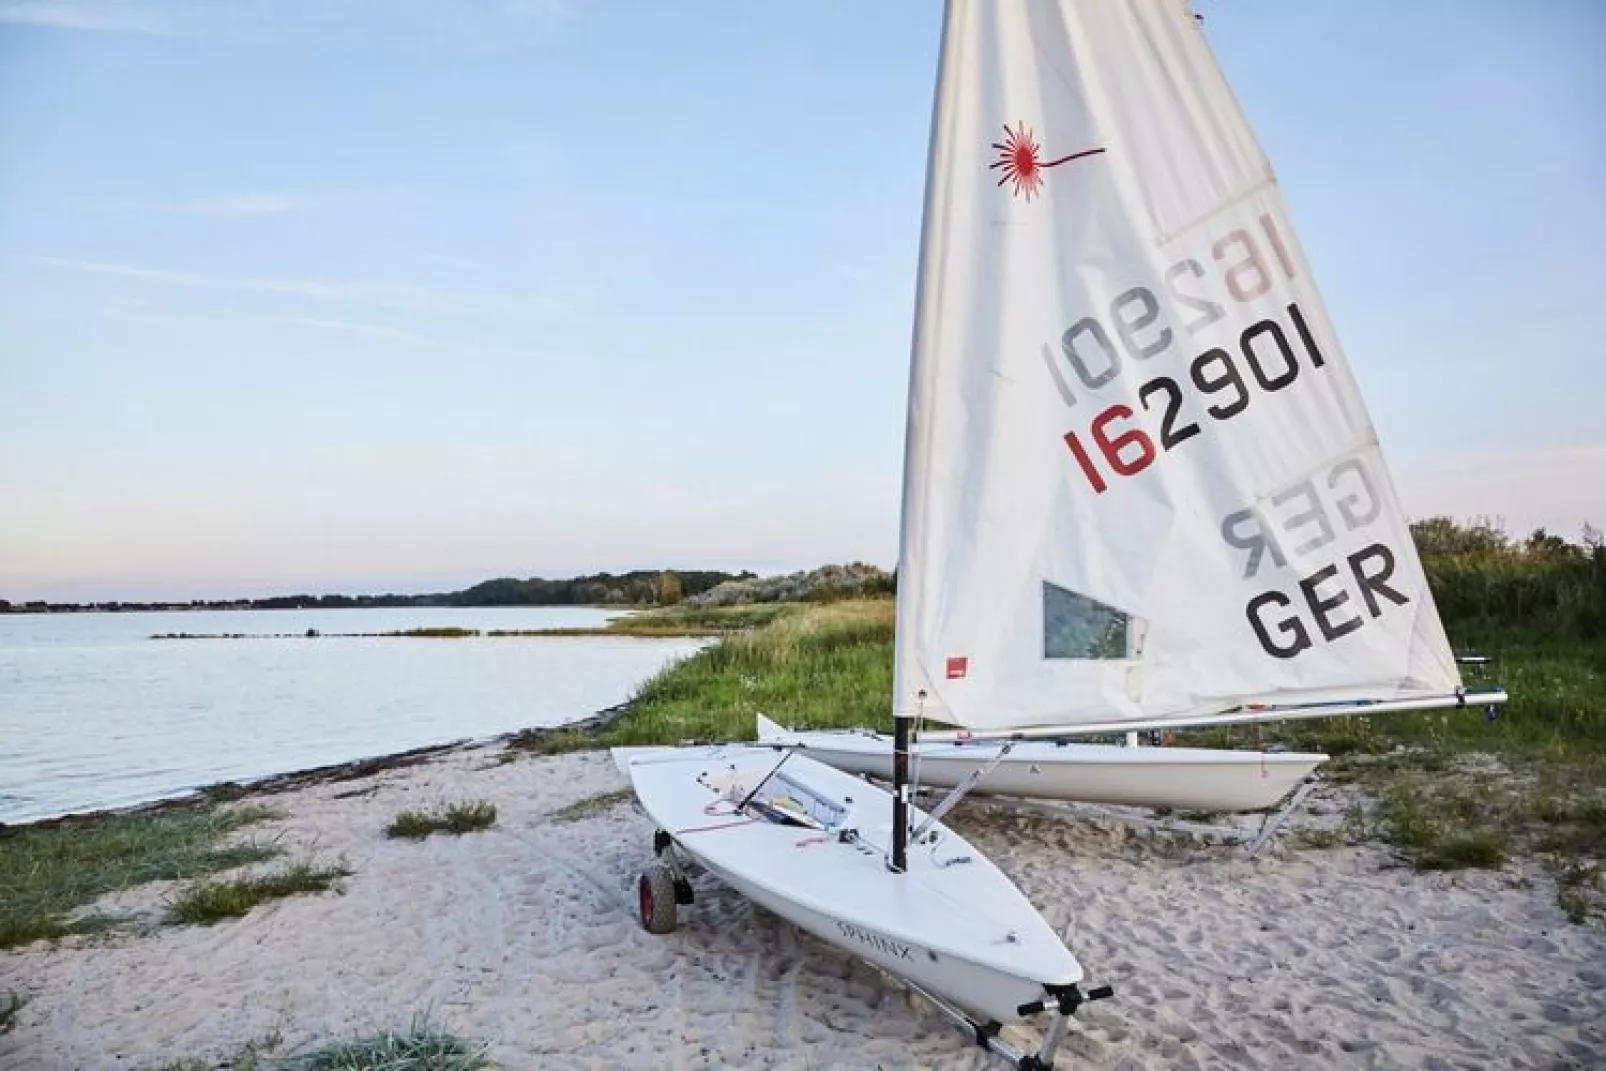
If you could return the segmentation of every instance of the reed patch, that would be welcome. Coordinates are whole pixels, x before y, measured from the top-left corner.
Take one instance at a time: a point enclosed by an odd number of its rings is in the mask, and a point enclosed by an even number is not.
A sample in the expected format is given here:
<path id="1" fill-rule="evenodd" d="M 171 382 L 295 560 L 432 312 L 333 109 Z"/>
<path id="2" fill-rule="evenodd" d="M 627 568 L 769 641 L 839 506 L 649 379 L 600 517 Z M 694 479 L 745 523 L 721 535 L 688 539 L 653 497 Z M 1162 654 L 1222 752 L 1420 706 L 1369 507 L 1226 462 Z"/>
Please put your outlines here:
<path id="1" fill-rule="evenodd" d="M 321 865 L 310 859 L 302 859 L 274 872 L 232 880 L 196 882 L 184 890 L 169 904 L 173 919 L 184 923 L 208 925 L 230 918 L 242 917 L 261 904 L 300 894 L 320 893 L 331 890 L 339 879 L 352 873 L 342 865 Z"/>
<path id="2" fill-rule="evenodd" d="M 497 821 L 497 808 L 487 801 L 476 800 L 455 803 L 433 811 L 406 811 L 398 814 L 385 831 L 386 837 L 421 840 L 437 832 L 458 835 L 489 828 Z"/>

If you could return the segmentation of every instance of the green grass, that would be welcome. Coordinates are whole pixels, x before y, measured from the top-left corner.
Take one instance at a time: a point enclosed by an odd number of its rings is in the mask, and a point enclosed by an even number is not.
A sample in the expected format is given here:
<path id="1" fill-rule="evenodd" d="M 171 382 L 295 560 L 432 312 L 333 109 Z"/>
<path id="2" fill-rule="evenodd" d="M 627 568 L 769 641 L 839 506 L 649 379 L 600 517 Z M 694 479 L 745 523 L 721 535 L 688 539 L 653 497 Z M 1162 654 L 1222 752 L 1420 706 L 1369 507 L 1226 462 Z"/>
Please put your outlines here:
<path id="1" fill-rule="evenodd" d="M 203 805 L 157 813 L 70 820 L 54 825 L 27 826 L 0 833 L 0 947 L 13 947 L 38 939 L 102 929 L 119 921 L 105 916 L 71 918 L 72 913 L 108 893 L 155 881 L 190 879 L 275 857 L 279 848 L 254 841 L 232 842 L 229 836 L 247 825 L 278 817 L 276 813 L 261 807 L 225 808 Z"/>
<path id="2" fill-rule="evenodd" d="M 1573 923 L 1582 924 L 1594 917 L 1606 917 L 1606 897 L 1603 897 L 1602 864 L 1599 860 L 1589 861 L 1564 859 L 1558 861 L 1552 868 L 1558 887 L 1558 902 Z"/>
<path id="3" fill-rule="evenodd" d="M 221 1060 L 193 1057 L 170 1061 L 154 1071 L 360 1071 L 484 1071 L 495 1067 L 486 1054 L 487 1044 L 466 1040 L 434 1027 L 420 1015 L 406 1032 L 389 1032 L 326 1043 L 304 1053 L 281 1056 L 271 1055 L 283 1045 L 282 1035 L 276 1032 L 261 1040 L 250 1042 Z"/>
<path id="4" fill-rule="evenodd" d="M 458 835 L 487 828 L 497 821 L 497 808 L 487 801 L 465 801 L 434 811 L 408 811 L 400 813 L 384 831 L 389 838 L 423 839 L 438 831 Z"/>
<path id="5" fill-rule="evenodd" d="M 481 1071 L 495 1066 L 486 1055 L 487 1047 L 484 1043 L 465 1040 L 431 1026 L 419 1017 L 405 1033 L 385 1032 L 371 1036 L 335 1042 L 309 1053 L 284 1061 L 282 1071 Z"/>
<path id="6" fill-rule="evenodd" d="M 1489 721 L 1483 708 L 1470 703 L 1465 709 L 1268 723 L 1260 727 L 1260 740 L 1335 755 L 1385 753 L 1399 746 L 1458 754 L 1477 752 L 1606 765 L 1606 640 L 1544 639 L 1518 634 L 1492 635 L 1472 643 L 1452 633 L 1457 647 L 1474 647 L 1495 660 L 1481 675 L 1468 670 L 1463 676 L 1469 688 L 1491 683 L 1507 688 L 1510 698 Z M 1253 727 L 1238 727 L 1177 732 L 1176 743 L 1194 746 L 1247 746 L 1257 738 Z"/>
<path id="7" fill-rule="evenodd" d="M 278 871 L 253 877 L 218 881 L 202 881 L 191 885 L 174 898 L 170 906 L 173 917 L 179 922 L 207 925 L 229 918 L 241 917 L 260 904 L 294 895 L 328 891 L 339 878 L 350 875 L 350 871 L 340 866 L 321 866 L 308 859 L 295 862 Z"/>
<path id="8" fill-rule="evenodd" d="M 597 794 L 582 798 L 552 813 L 553 820 L 559 822 L 571 822 L 602 813 L 633 798 L 635 793 L 629 788 Z"/>
<path id="9" fill-rule="evenodd" d="M 1384 787 L 1378 813 L 1389 839 L 1403 850 L 1419 870 L 1451 870 L 1471 867 L 1497 868 L 1505 863 L 1516 822 L 1515 797 L 1504 792 L 1494 777 L 1476 775 L 1466 780 L 1438 777 L 1429 782 L 1405 775 Z"/>
<path id="10" fill-rule="evenodd" d="M 554 750 L 571 745 L 674 743 L 690 739 L 752 739 L 755 734 L 754 715 L 760 712 L 789 725 L 818 727 L 890 724 L 892 675 L 891 645 L 894 611 L 891 599 L 845 601 L 822 605 L 791 604 L 762 628 L 736 634 L 664 670 L 641 687 L 624 714 L 597 737 L 553 740 Z"/>
<path id="11" fill-rule="evenodd" d="M 1330 830 L 1295 830 L 1294 841 L 1300 848 L 1319 849 L 1376 839 L 1391 843 L 1416 869 L 1432 871 L 1502 867 L 1515 855 L 1540 859 L 1555 879 L 1557 902 L 1575 922 L 1606 916 L 1600 865 L 1606 854 L 1606 784 L 1596 763 L 1554 756 L 1534 760 L 1519 751 L 1505 756 L 1417 748 L 1376 756 L 1351 754 L 1337 761 L 1330 778 L 1353 782 L 1365 791 L 1368 800 L 1357 804 L 1341 826 Z"/>

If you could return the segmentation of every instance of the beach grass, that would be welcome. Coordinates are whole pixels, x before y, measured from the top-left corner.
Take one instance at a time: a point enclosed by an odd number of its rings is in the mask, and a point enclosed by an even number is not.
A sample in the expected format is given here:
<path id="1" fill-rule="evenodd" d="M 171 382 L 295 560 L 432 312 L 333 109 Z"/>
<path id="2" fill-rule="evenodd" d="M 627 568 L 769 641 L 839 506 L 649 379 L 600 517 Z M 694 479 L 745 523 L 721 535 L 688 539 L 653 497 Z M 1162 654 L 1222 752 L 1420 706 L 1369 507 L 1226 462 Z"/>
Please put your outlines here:
<path id="1" fill-rule="evenodd" d="M 485 1071 L 496 1066 L 488 1059 L 486 1043 L 463 1039 L 431 1025 L 422 1015 L 404 1032 L 387 1032 L 324 1043 L 304 1053 L 274 1056 L 284 1043 L 279 1031 L 244 1045 L 222 1059 L 188 1058 L 166 1062 L 154 1071 L 361 1071 Z"/>
<path id="2" fill-rule="evenodd" d="M 295 895 L 329 891 L 340 877 L 350 876 L 346 867 L 321 865 L 310 859 L 303 859 L 292 863 L 275 872 L 237 879 L 197 881 L 173 898 L 170 907 L 171 915 L 178 921 L 191 924 L 209 925 L 229 918 L 242 917 L 259 904 Z"/>
<path id="3" fill-rule="evenodd" d="M 487 801 L 477 800 L 455 803 L 433 811 L 406 811 L 398 814 L 385 831 L 387 837 L 422 840 L 437 832 L 459 835 L 488 828 L 497 821 L 497 808 Z"/>
<path id="4" fill-rule="evenodd" d="M 1334 755 L 1387 753 L 1397 747 L 1434 750 L 1448 754 L 1480 752 L 1587 763 L 1606 762 L 1606 642 L 1580 638 L 1540 637 L 1513 631 L 1485 636 L 1481 642 L 1467 644 L 1492 658 L 1487 668 L 1463 674 L 1469 688 L 1495 684 L 1508 690 L 1510 700 L 1496 708 L 1492 717 L 1473 697 L 1464 709 L 1361 716 L 1266 724 L 1259 730 L 1263 738 L 1302 750 L 1318 750 Z M 1253 726 L 1179 732 L 1175 740 L 1195 746 L 1244 746 L 1257 736 Z"/>
<path id="5" fill-rule="evenodd" d="M 330 1043 L 311 1052 L 288 1059 L 276 1066 L 275 1071 L 430 1071 L 482 1071 L 495 1066 L 487 1055 L 488 1047 L 485 1043 L 467 1040 L 430 1025 L 427 1020 L 418 1017 L 406 1032 L 383 1032 L 373 1035 Z"/>
<path id="6" fill-rule="evenodd" d="M 73 916 L 74 912 L 107 894 L 153 881 L 192 879 L 280 855 L 277 844 L 232 840 L 230 835 L 247 826 L 279 816 L 268 808 L 201 805 L 155 813 L 101 816 L 17 828 L 0 833 L 0 947 L 13 947 L 38 939 L 95 931 L 119 921 L 106 915 Z"/>
<path id="7" fill-rule="evenodd" d="M 557 822 L 574 822 L 607 811 L 634 798 L 634 790 L 627 788 L 588 796 L 567 805 L 552 813 L 551 818 Z"/>
<path id="8" fill-rule="evenodd" d="M 1520 750 L 1508 754 L 1450 749 L 1402 749 L 1380 755 L 1348 754 L 1334 761 L 1328 779 L 1356 784 L 1365 794 L 1338 827 L 1295 830 L 1294 843 L 1304 849 L 1322 849 L 1374 840 L 1389 843 L 1416 869 L 1436 871 L 1472 868 L 1499 869 L 1518 857 L 1538 858 L 1556 882 L 1557 901 L 1575 922 L 1606 915 L 1606 890 L 1602 883 L 1602 860 L 1606 858 L 1606 778 L 1597 759 L 1551 755 L 1536 759 Z"/>
<path id="9" fill-rule="evenodd" d="M 755 715 L 761 712 L 784 724 L 800 727 L 890 726 L 894 603 L 889 599 L 862 599 L 815 605 L 791 604 L 761 627 L 727 636 L 721 642 L 667 668 L 640 686 L 625 712 L 597 737 L 552 741 L 555 750 L 570 742 L 579 746 L 675 743 L 687 740 L 748 740 L 756 736 Z"/>

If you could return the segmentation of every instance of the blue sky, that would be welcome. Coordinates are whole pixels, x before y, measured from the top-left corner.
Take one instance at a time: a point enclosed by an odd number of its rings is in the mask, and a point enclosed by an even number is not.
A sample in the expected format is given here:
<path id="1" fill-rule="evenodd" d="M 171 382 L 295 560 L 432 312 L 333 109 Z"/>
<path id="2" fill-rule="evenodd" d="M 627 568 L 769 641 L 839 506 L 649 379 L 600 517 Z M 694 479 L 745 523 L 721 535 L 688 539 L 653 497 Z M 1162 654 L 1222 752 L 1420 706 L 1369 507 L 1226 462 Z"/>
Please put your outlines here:
<path id="1" fill-rule="evenodd" d="M 778 570 L 849 558 L 894 563 L 910 315 L 939 4 L 835 0 L 750 5 L 547 0 L 270 3 L 265 0 L 0 0 L 0 597 L 86 599 L 451 588 L 486 577 L 666 566 Z M 1412 513 L 1502 514 L 1513 529 L 1606 525 L 1606 359 L 1592 325 L 1606 288 L 1606 9 L 1591 0 L 1306 4 L 1202 0 L 1210 40 L 1272 161 Z"/>

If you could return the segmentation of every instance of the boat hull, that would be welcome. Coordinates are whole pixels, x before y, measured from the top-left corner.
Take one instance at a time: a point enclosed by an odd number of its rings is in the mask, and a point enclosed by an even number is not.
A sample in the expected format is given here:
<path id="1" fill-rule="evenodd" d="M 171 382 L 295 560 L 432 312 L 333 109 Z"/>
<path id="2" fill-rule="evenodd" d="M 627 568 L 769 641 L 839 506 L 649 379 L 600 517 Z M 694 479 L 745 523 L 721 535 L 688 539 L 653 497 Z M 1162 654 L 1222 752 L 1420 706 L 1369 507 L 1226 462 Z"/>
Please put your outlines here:
<path id="1" fill-rule="evenodd" d="M 886 864 L 892 797 L 883 790 L 806 757 L 777 748 L 724 746 L 615 757 L 628 770 L 642 807 L 689 858 L 752 901 L 823 940 L 921 986 L 980 1020 L 1006 1022 L 1021 1018 L 1019 1006 L 1044 999 L 1047 986 L 1068 986 L 1082 980 L 1082 968 L 1054 931 L 1012 882 L 959 836 L 938 823 L 935 838 L 910 847 L 908 873 L 894 874 Z M 730 811 L 706 774 L 749 790 L 785 757 L 785 763 L 767 785 L 797 795 L 810 792 L 841 809 L 837 822 L 825 830 L 750 819 Z M 923 817 L 911 807 L 914 823 Z"/>
<path id="2" fill-rule="evenodd" d="M 1053 741 L 1021 741 L 972 789 L 973 793 L 1119 805 L 1225 812 L 1262 810 L 1276 805 L 1329 756 L 1318 754 L 1064 743 Z M 890 736 L 869 731 L 788 731 L 760 716 L 759 741 L 801 748 L 808 756 L 845 772 L 890 781 L 892 776 L 892 742 Z M 923 785 L 952 788 L 995 757 L 1004 745 L 994 742 L 948 744 L 916 743 L 911 749 L 911 775 Z"/>

